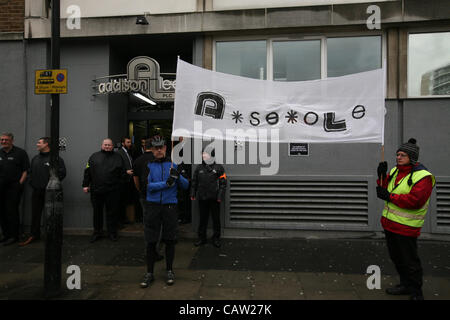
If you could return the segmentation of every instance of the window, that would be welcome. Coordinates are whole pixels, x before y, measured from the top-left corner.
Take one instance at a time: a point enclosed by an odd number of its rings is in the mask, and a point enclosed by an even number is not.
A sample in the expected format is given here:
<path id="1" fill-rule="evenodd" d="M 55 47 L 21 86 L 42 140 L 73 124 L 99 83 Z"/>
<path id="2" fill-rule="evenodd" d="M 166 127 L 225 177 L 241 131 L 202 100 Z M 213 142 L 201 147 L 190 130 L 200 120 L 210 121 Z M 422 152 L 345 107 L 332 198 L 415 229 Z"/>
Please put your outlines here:
<path id="1" fill-rule="evenodd" d="M 273 41 L 273 80 L 278 81 L 298 81 L 320 79 L 321 77 L 321 49 L 320 40 L 312 40 L 308 41 Z"/>
<path id="2" fill-rule="evenodd" d="M 329 37 L 322 36 L 299 40 L 277 39 L 234 41 L 216 41 L 215 50 L 215 70 L 221 72 L 258 79 L 272 79 L 276 81 L 300 81 L 320 79 L 324 77 L 334 77 L 382 68 L 382 35 L 372 35 L 371 36 Z"/>
<path id="3" fill-rule="evenodd" d="M 381 49 L 381 36 L 370 36 L 366 37 L 347 37 L 331 38 L 327 39 L 327 73 L 328 77 L 335 77 L 355 73 L 367 71 L 381 68 L 381 58 L 382 54 Z"/>
<path id="4" fill-rule="evenodd" d="M 413 97 L 444 95 L 450 95 L 450 32 L 438 32 L 436 33 L 430 33 L 410 34 L 408 41 L 408 96 Z"/>
<path id="5" fill-rule="evenodd" d="M 216 71 L 247 77 L 258 79 L 266 79 L 267 77 L 266 71 L 267 59 L 267 47 L 266 40 L 260 41 L 240 41 L 218 42 L 216 44 Z"/>

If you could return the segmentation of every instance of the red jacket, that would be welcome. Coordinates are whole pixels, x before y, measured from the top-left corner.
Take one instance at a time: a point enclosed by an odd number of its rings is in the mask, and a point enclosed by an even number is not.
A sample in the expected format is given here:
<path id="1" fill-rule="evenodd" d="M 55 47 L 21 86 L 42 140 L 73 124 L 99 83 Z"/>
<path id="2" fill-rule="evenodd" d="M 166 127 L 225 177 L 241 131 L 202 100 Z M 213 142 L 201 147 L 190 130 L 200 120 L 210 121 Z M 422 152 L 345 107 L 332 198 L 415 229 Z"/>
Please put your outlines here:
<path id="1" fill-rule="evenodd" d="M 408 194 L 390 194 L 390 202 L 391 202 L 399 207 L 407 209 L 417 209 L 423 207 L 431 195 L 433 186 L 431 177 L 427 176 L 416 183 Z M 421 228 L 410 227 L 390 220 L 383 217 L 381 219 L 381 223 L 384 229 L 397 234 L 404 235 L 402 236 L 419 237 Z M 413 166 L 411 165 L 407 165 L 405 166 L 397 166 L 398 170 L 398 174 L 396 178 L 395 184 L 397 184 L 406 176 L 410 173 Z M 386 179 L 383 179 L 382 187 L 387 188 L 389 181 L 389 174 Z M 380 181 L 378 179 L 376 184 L 380 185 Z M 417 167 L 420 164 L 416 164 Z"/>

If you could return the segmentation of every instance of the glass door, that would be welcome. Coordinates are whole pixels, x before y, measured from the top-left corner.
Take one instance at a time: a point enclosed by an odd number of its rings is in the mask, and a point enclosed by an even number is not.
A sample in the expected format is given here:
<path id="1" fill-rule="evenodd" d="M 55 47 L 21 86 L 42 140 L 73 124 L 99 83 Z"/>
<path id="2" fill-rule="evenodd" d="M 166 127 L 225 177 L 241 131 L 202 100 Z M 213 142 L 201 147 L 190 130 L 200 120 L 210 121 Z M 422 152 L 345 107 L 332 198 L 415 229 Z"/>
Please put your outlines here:
<path id="1" fill-rule="evenodd" d="M 139 144 L 141 140 L 147 138 L 151 137 L 155 135 L 160 135 L 166 139 L 166 141 L 171 141 L 172 124 L 172 120 L 166 119 L 159 119 L 157 120 L 133 120 L 129 121 L 129 135 L 135 145 Z"/>

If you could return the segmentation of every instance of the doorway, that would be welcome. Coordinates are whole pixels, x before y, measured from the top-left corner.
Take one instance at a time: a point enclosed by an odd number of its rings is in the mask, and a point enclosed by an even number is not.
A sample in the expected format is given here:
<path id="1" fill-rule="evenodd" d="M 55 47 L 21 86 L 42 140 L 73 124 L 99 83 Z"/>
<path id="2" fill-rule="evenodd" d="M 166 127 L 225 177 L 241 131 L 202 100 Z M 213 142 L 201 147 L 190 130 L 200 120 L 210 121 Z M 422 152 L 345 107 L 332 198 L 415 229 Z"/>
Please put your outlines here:
<path id="1" fill-rule="evenodd" d="M 141 139 L 149 138 L 155 135 L 159 135 L 163 137 L 167 141 L 171 141 L 172 125 L 172 119 L 150 119 L 148 120 L 130 120 L 128 125 L 129 131 L 129 135 L 132 140 L 132 143 L 136 145 L 136 146 L 140 144 Z"/>

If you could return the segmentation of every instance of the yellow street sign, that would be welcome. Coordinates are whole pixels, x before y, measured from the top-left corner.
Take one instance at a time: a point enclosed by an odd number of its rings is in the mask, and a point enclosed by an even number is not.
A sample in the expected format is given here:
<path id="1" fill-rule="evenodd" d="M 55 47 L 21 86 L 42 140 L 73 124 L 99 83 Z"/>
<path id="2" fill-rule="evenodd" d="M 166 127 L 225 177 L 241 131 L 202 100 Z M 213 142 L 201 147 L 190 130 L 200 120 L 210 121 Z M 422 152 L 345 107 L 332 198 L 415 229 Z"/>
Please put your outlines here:
<path id="1" fill-rule="evenodd" d="M 35 94 L 67 94 L 67 69 L 62 69 L 60 70 L 35 70 Z"/>

